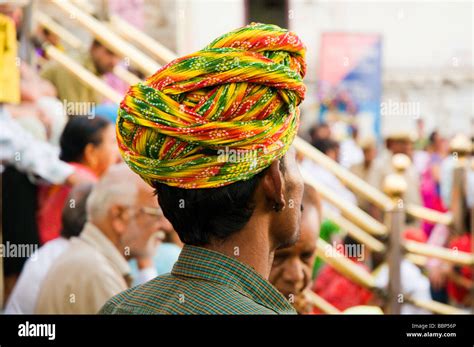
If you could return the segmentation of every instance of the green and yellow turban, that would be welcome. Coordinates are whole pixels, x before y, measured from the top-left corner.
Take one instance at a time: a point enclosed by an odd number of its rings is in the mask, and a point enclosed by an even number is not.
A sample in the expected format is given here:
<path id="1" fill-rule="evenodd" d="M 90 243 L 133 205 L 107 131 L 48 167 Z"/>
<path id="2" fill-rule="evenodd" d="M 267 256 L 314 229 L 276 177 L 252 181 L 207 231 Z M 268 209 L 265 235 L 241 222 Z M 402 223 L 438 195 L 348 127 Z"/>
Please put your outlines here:
<path id="1" fill-rule="evenodd" d="M 299 37 L 293 33 L 274 25 L 254 23 L 225 34 L 200 51 L 177 59 L 164 66 L 144 82 L 131 86 L 120 105 L 116 126 L 119 148 L 126 163 L 149 184 L 157 182 L 172 186 L 189 189 L 219 187 L 250 178 L 263 170 L 286 153 L 296 134 L 299 122 L 299 105 L 304 98 L 306 89 L 303 83 L 306 68 L 305 59 L 305 48 Z"/>

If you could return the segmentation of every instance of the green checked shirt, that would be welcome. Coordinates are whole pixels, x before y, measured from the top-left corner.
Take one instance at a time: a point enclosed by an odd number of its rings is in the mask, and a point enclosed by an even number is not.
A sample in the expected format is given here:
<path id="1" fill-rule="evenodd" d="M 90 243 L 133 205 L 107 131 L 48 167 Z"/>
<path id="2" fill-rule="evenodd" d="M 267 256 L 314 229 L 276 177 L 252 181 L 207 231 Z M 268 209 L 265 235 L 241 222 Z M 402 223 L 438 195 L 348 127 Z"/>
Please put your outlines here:
<path id="1" fill-rule="evenodd" d="M 292 306 L 276 288 L 263 278 L 251 267 L 230 257 L 218 252 L 195 246 L 185 245 L 171 273 L 160 276 L 146 283 L 127 290 L 111 298 L 104 306 L 99 313 L 104 314 L 297 314 Z"/>

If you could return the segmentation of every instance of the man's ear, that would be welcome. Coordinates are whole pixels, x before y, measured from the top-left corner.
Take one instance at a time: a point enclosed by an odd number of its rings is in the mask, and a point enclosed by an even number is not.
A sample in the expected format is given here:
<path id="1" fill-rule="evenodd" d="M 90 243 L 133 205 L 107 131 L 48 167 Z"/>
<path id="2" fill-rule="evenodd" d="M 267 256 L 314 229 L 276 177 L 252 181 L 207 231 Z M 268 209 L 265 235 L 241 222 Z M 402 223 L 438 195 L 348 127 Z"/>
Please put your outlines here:
<path id="1" fill-rule="evenodd" d="M 84 149 L 84 155 L 83 153 L 84 162 L 86 162 L 88 166 L 89 166 L 94 169 L 97 165 L 96 151 L 96 147 L 91 143 L 88 143 Z"/>
<path id="2" fill-rule="evenodd" d="M 267 199 L 273 204 L 277 205 L 282 210 L 286 205 L 284 194 L 285 187 L 284 186 L 284 180 L 282 171 L 280 169 L 280 161 L 284 159 L 279 159 L 281 160 L 274 161 L 267 170 L 263 178 L 263 190 Z"/>
<path id="3" fill-rule="evenodd" d="M 111 222 L 111 224 L 116 233 L 121 234 L 125 232 L 126 231 L 128 216 L 128 212 L 122 207 L 124 206 L 116 205 L 112 205 L 109 210 L 108 213 L 108 217 Z"/>

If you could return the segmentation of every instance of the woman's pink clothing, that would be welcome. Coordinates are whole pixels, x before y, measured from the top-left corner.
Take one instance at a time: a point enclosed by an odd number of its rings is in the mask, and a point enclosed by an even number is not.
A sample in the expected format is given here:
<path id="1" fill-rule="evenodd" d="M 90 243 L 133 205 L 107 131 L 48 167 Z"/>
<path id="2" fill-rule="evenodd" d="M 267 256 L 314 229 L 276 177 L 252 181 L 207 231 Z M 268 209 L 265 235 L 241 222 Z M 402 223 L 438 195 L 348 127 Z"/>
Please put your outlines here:
<path id="1" fill-rule="evenodd" d="M 40 243 L 41 245 L 59 236 L 62 228 L 62 223 L 61 219 L 63 207 L 64 207 L 68 196 L 72 187 L 66 184 L 61 185 L 43 185 L 38 188 L 38 203 L 39 209 L 37 215 L 37 221 Z M 80 175 L 88 178 L 92 182 L 96 182 L 98 178 L 88 167 L 78 163 L 70 163 Z"/>

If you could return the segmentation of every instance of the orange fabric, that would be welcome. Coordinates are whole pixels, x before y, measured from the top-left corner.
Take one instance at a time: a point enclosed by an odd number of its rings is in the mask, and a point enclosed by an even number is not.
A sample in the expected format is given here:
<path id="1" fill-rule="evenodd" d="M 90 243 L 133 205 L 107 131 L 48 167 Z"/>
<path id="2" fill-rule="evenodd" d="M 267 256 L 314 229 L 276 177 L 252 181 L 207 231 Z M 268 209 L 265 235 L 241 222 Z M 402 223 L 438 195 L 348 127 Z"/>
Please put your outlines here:
<path id="1" fill-rule="evenodd" d="M 423 243 L 426 243 L 428 238 L 423 230 L 418 228 L 409 228 L 405 230 L 404 230 L 402 234 L 403 238 L 406 240 L 411 240 Z"/>
<path id="2" fill-rule="evenodd" d="M 447 282 L 447 288 L 448 296 L 455 301 L 460 304 L 464 304 L 466 299 L 469 292 L 467 289 L 459 286 L 449 279 Z M 471 235 L 467 233 L 463 235 L 455 238 L 450 242 L 449 247 L 452 249 L 464 252 L 471 253 Z M 468 266 L 463 266 L 457 269 L 457 271 L 460 275 L 464 277 L 472 280 L 473 276 L 472 269 Z"/>
<path id="3" fill-rule="evenodd" d="M 354 306 L 365 305 L 372 299 L 372 293 L 368 290 L 353 282 L 326 264 L 320 271 L 313 285 L 312 290 L 341 311 Z M 321 312 L 316 307 L 312 313 L 320 314 Z M 360 263 L 356 262 L 359 266 L 367 269 L 366 266 Z"/>

